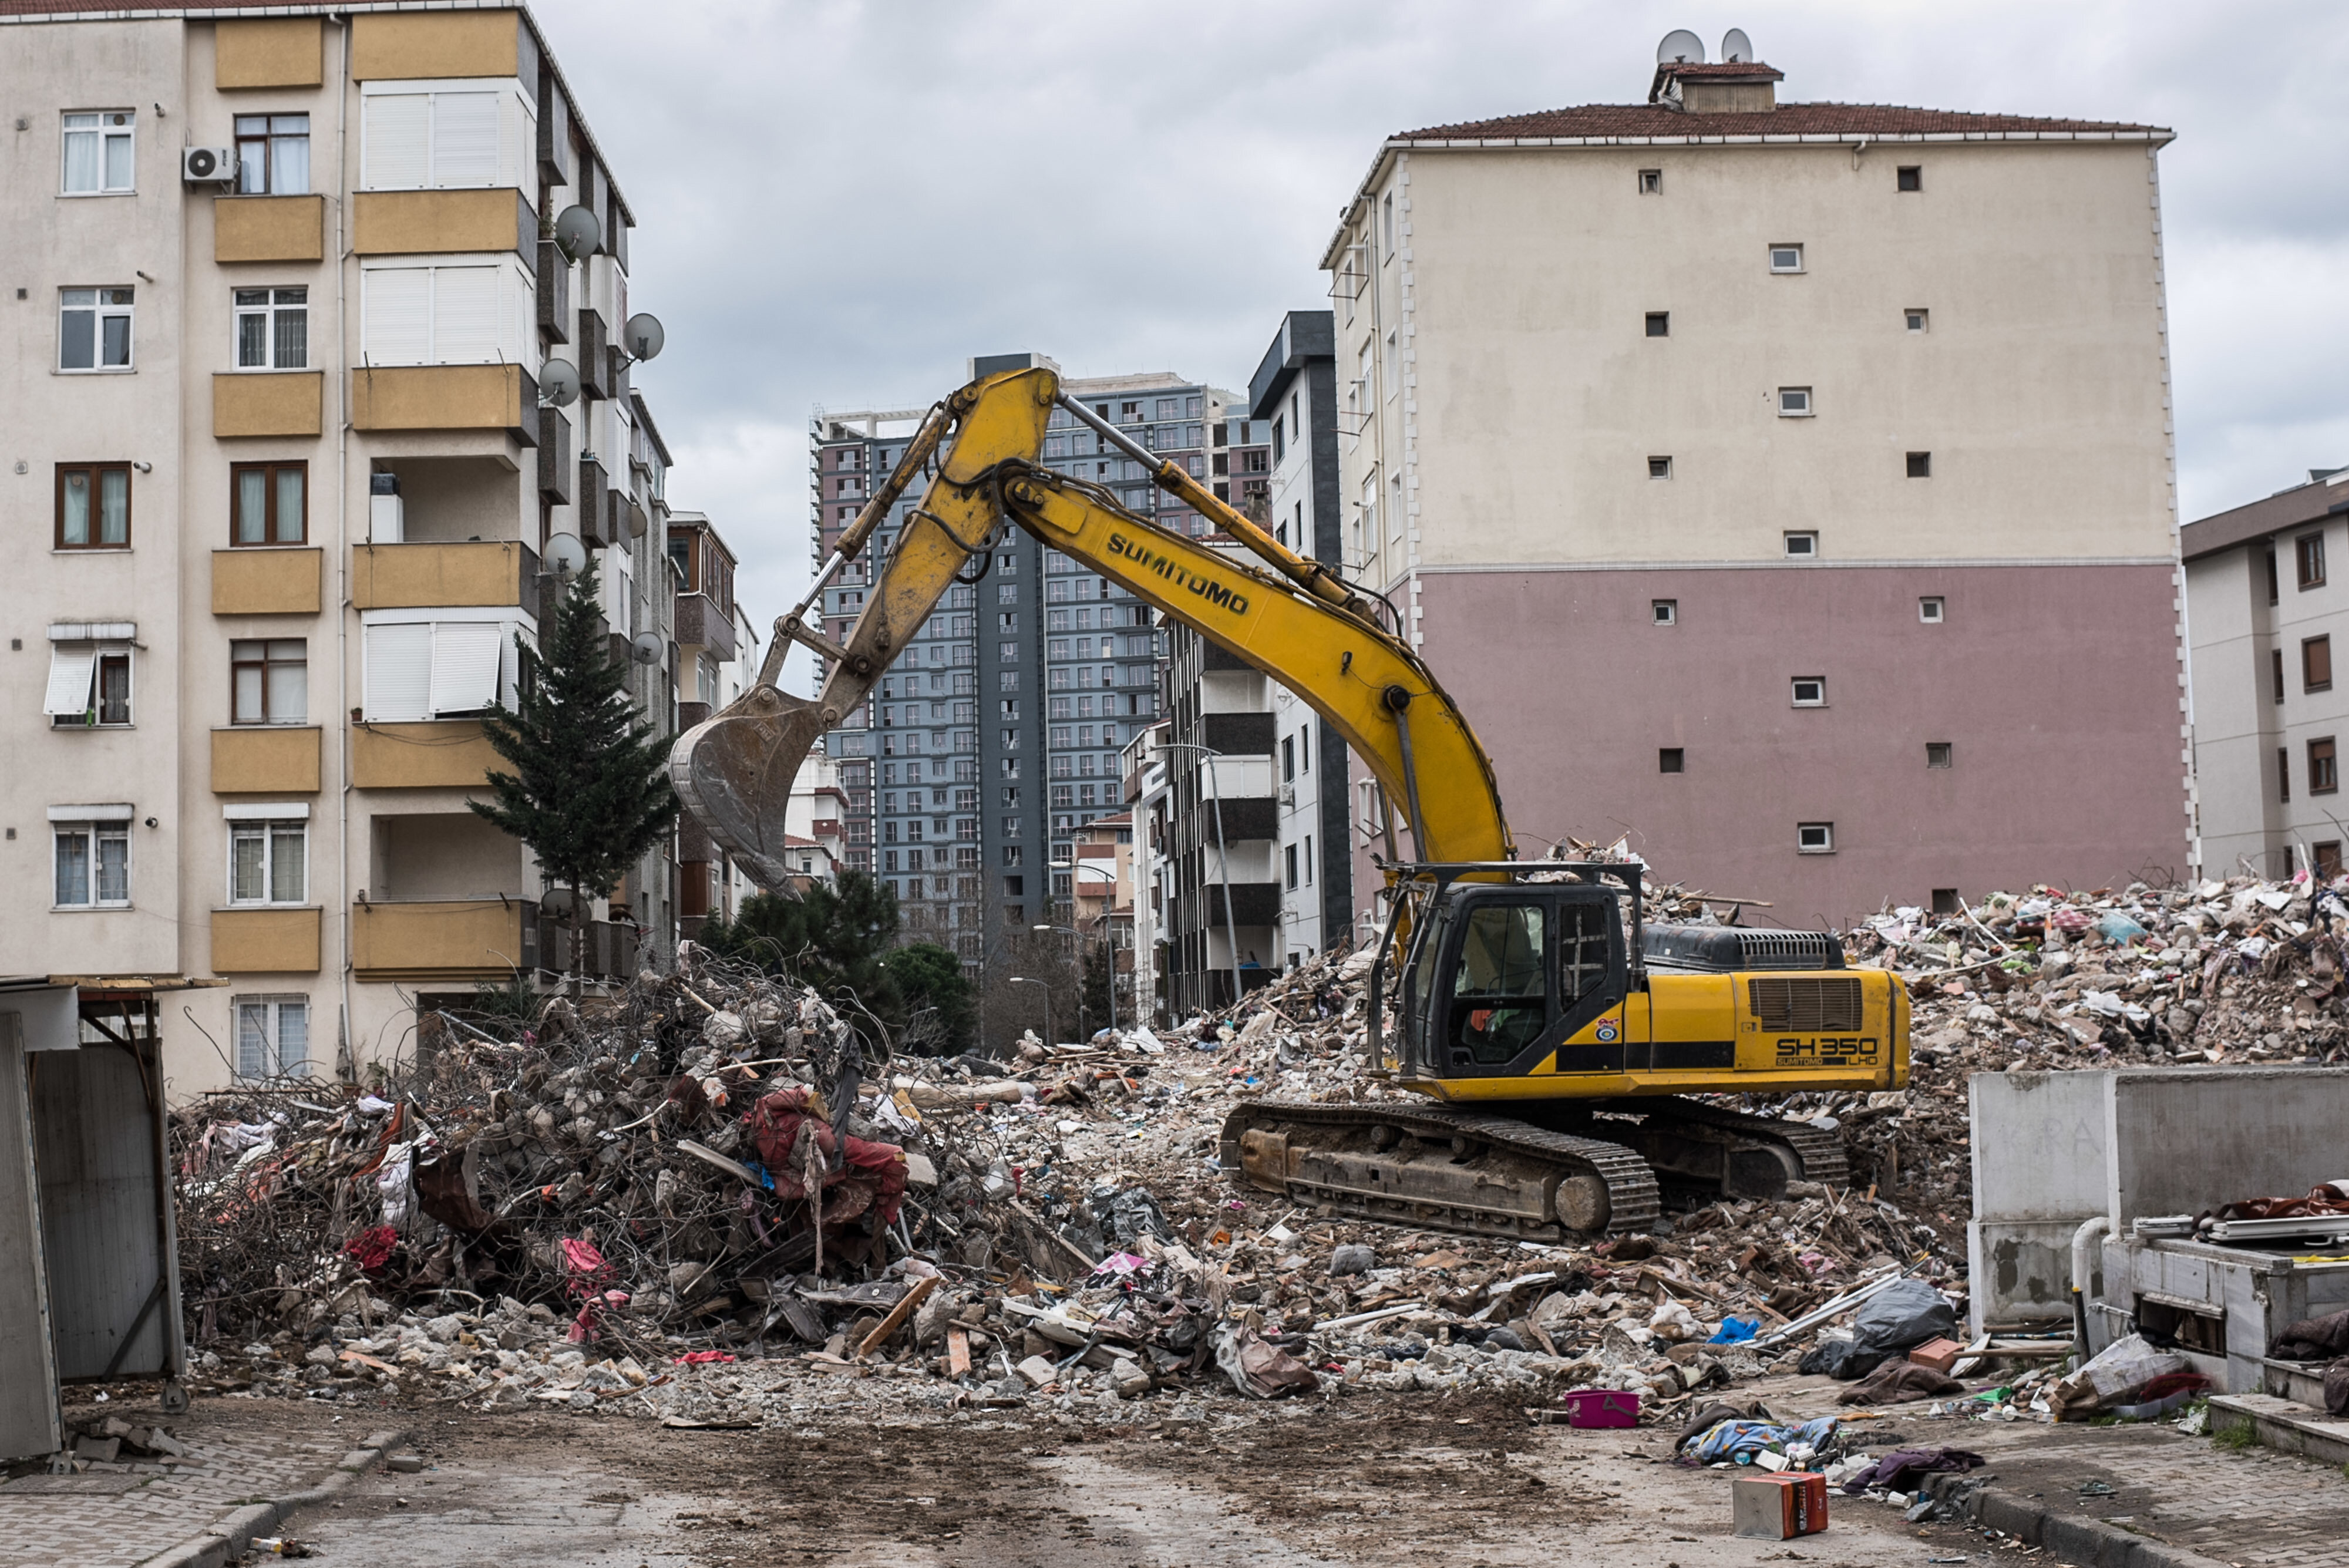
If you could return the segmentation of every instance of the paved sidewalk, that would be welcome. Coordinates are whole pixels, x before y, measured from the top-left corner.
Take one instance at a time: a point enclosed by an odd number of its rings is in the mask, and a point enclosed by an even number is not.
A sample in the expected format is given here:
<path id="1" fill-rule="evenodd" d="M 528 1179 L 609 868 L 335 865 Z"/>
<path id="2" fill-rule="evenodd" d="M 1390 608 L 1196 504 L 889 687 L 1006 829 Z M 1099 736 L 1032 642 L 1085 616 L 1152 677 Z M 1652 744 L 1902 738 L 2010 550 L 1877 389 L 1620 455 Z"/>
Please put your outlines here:
<path id="1" fill-rule="evenodd" d="M 1947 1447 L 1981 1452 L 1991 1462 L 1974 1476 L 1989 1477 L 1992 1489 L 2035 1502 L 2052 1515 L 2106 1521 L 2133 1534 L 2243 1568 L 2335 1567 L 2349 1560 L 2349 1480 L 2339 1468 L 2260 1448 L 2230 1450 L 2165 1422 L 2107 1427 L 1932 1418 L 1922 1404 L 1889 1407 L 1860 1426 L 1902 1434 L 1908 1447 Z M 1756 1385 L 1753 1391 L 1791 1413 L 1854 1415 L 1833 1404 L 1833 1385 L 1816 1377 Z"/>
<path id="2" fill-rule="evenodd" d="M 130 1568 L 208 1530 L 244 1505 L 312 1489 L 375 1428 L 385 1424 L 383 1412 L 342 1410 L 305 1402 L 202 1398 L 181 1417 L 164 1417 L 154 1406 L 117 1402 L 98 1408 L 135 1422 L 162 1423 L 190 1446 L 190 1457 L 171 1474 L 149 1466 L 128 1471 L 92 1470 L 72 1478 L 29 1477 L 0 1487 L 0 1557 L 22 1568 Z"/>

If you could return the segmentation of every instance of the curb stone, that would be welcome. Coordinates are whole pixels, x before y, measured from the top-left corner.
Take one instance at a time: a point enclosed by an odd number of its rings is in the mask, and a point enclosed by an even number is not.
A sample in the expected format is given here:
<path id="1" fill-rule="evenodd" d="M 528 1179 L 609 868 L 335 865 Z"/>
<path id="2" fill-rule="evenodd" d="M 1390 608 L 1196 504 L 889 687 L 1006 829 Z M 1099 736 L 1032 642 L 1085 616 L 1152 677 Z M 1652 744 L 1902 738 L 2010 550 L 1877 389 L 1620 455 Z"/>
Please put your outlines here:
<path id="1" fill-rule="evenodd" d="M 287 1496 L 242 1507 L 209 1526 L 202 1532 L 143 1561 L 139 1568 L 223 1568 L 246 1552 L 252 1540 L 274 1532 L 303 1511 L 335 1500 L 410 1437 L 407 1428 L 390 1428 L 370 1434 L 360 1447 L 350 1450 L 316 1486 Z"/>
<path id="2" fill-rule="evenodd" d="M 2083 1568 L 2231 1568 L 2230 1564 L 2190 1550 L 2164 1543 L 2092 1517 L 2055 1513 L 2035 1499 L 2005 1490 L 1969 1484 L 1965 1475 L 1939 1474 L 1926 1477 L 1925 1489 L 1935 1500 L 1951 1502 L 1967 1522 L 1997 1530 Z"/>

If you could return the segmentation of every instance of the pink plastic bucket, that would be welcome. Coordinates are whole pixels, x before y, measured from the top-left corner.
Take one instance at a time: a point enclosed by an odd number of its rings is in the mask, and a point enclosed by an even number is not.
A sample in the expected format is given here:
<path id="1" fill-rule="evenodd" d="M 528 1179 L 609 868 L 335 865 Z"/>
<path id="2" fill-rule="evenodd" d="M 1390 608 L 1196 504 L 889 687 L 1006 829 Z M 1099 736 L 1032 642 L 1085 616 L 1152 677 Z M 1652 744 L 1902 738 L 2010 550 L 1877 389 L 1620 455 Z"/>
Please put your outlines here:
<path id="1" fill-rule="evenodd" d="M 1583 1428 L 1617 1428 L 1636 1427 L 1641 1399 L 1637 1392 L 1587 1389 L 1565 1394 L 1561 1401 L 1567 1409 L 1568 1426 Z"/>

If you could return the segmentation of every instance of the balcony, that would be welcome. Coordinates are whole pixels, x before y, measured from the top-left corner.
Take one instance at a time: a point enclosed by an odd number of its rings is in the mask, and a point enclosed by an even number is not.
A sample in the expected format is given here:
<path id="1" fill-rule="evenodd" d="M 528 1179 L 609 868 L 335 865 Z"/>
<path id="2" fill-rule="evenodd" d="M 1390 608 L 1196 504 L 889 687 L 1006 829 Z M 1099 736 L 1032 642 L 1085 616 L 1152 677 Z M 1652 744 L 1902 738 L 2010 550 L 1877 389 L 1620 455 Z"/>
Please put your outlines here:
<path id="1" fill-rule="evenodd" d="M 543 337 L 553 344 L 568 344 L 572 315 L 570 301 L 570 265 L 554 241 L 549 239 L 539 241 L 536 262 L 537 286 L 536 296 L 537 323 Z"/>
<path id="2" fill-rule="evenodd" d="M 350 17 L 349 73 L 354 80 L 404 80 L 450 78 L 515 78 L 536 57 L 536 47 L 514 10 L 365 13 Z"/>
<path id="3" fill-rule="evenodd" d="M 217 372 L 212 379 L 212 431 L 218 440 L 264 437 L 316 437 L 322 433 L 323 372 Z"/>
<path id="4" fill-rule="evenodd" d="M 214 260 L 219 265 L 318 262 L 325 254 L 325 199 L 323 195 L 222 196 L 214 198 Z"/>
<path id="5" fill-rule="evenodd" d="M 323 20 L 316 16 L 223 19 L 214 24 L 215 88 L 223 91 L 264 88 L 317 88 L 323 81 Z"/>
<path id="6" fill-rule="evenodd" d="M 212 971 L 221 974 L 315 973 L 321 968 L 322 909 L 316 908 L 246 908 L 214 909 L 211 915 Z"/>
<path id="7" fill-rule="evenodd" d="M 575 349 L 574 358 L 585 394 L 595 399 L 609 399 L 615 396 L 614 382 L 611 375 L 610 328 L 599 313 L 592 308 L 581 308 L 577 317 L 577 330 L 573 339 Z"/>
<path id="8" fill-rule="evenodd" d="M 350 415 L 353 428 L 364 431 L 501 430 L 524 446 L 535 447 L 539 441 L 538 390 L 535 380 L 518 364 L 354 368 L 351 371 Z M 218 377 L 218 381 L 246 378 Z"/>
<path id="9" fill-rule="evenodd" d="M 322 730 L 314 726 L 251 725 L 212 730 L 211 789 L 218 794 L 311 794 L 321 790 Z"/>
<path id="10" fill-rule="evenodd" d="M 540 560 L 535 551 L 518 540 L 432 544 L 361 545 L 352 546 L 350 591 L 353 607 L 359 609 L 516 607 L 535 618 L 539 610 Z"/>
<path id="11" fill-rule="evenodd" d="M 539 224 L 523 192 L 511 188 L 360 192 L 352 195 L 353 254 L 363 255 L 498 253 L 528 254 L 536 247 Z"/>
<path id="12" fill-rule="evenodd" d="M 351 909 L 352 961 L 358 981 L 369 982 L 508 979 L 515 970 L 538 967 L 535 908 L 517 898 L 494 898 L 356 903 Z"/>
<path id="13" fill-rule="evenodd" d="M 323 549 L 316 548 L 250 547 L 218 550 L 212 553 L 212 608 L 214 615 L 319 614 L 322 605 Z"/>
<path id="14" fill-rule="evenodd" d="M 357 724 L 351 729 L 351 783 L 363 789 L 454 788 L 485 790 L 487 772 L 506 767 L 486 738 L 478 719 L 380 723 Z"/>
<path id="15" fill-rule="evenodd" d="M 678 595 L 675 601 L 675 639 L 681 647 L 707 648 L 722 661 L 731 661 L 736 656 L 735 628 L 731 618 L 721 611 L 711 597 L 698 593 Z"/>
<path id="16" fill-rule="evenodd" d="M 592 454 L 583 453 L 578 465 L 576 522 L 582 541 L 598 547 L 606 547 L 616 542 L 609 500 L 608 472 L 600 460 Z"/>
<path id="17" fill-rule="evenodd" d="M 680 734 L 706 721 L 714 711 L 711 704 L 696 701 L 680 701 L 678 705 L 678 728 Z"/>

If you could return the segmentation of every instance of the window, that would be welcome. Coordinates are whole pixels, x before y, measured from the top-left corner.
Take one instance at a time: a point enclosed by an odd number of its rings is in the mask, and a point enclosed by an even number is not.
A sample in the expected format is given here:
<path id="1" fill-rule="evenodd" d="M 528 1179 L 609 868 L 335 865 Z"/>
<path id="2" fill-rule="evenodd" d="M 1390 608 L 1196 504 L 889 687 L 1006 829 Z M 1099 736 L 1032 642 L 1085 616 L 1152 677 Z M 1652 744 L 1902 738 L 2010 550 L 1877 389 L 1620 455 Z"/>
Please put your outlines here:
<path id="1" fill-rule="evenodd" d="M 310 1075 L 314 1069 L 309 1058 L 309 1005 L 307 997 L 240 996 L 234 1002 L 237 1023 L 237 1075 L 248 1079 Z"/>
<path id="2" fill-rule="evenodd" d="M 1650 312 L 1645 315 L 1645 336 L 1651 338 L 1667 337 L 1670 331 L 1669 312 Z"/>
<path id="3" fill-rule="evenodd" d="M 1940 596 L 1929 596 L 1919 598 L 1919 616 L 1921 623 L 1930 625 L 1942 624 L 1946 616 L 1945 600 Z"/>
<path id="4" fill-rule="evenodd" d="M 523 184 L 521 148 L 535 143 L 535 128 L 518 81 L 508 87 L 424 91 L 380 90 L 395 84 L 364 84 L 362 183 L 368 190 L 483 187 Z M 511 122 L 502 139 L 502 119 Z"/>
<path id="5" fill-rule="evenodd" d="M 514 673 L 513 637 L 519 629 L 512 622 L 485 620 L 379 621 L 363 626 L 362 713 L 367 722 L 410 722 L 478 714 L 511 695 Z"/>
<path id="6" fill-rule="evenodd" d="M 122 370 L 132 369 L 131 330 L 134 296 L 133 288 L 110 286 L 61 289 L 57 369 L 66 372 Z"/>
<path id="7" fill-rule="evenodd" d="M 2295 555 L 2298 586 L 2302 590 L 2323 586 L 2325 580 L 2323 536 L 2321 533 L 2300 535 L 2295 542 Z"/>
<path id="8" fill-rule="evenodd" d="M 239 369 L 302 369 L 307 367 L 307 286 L 306 286 L 233 290 L 236 363 Z"/>
<path id="9" fill-rule="evenodd" d="M 1905 328 L 1911 333 L 1924 333 L 1930 331 L 1930 311 L 1921 307 L 1910 307 L 1904 312 Z"/>
<path id="10" fill-rule="evenodd" d="M 2275 550 L 2271 546 L 2265 552 L 2265 569 L 2267 584 L 2267 602 L 2271 607 L 2280 604 L 2280 576 Z"/>
<path id="11" fill-rule="evenodd" d="M 1651 600 L 1651 616 L 1653 624 L 1660 626 L 1670 626 L 1677 624 L 1677 601 L 1670 599 Z"/>
<path id="12" fill-rule="evenodd" d="M 1931 454 L 1928 452 L 1910 452 L 1906 453 L 1906 477 L 1913 479 L 1930 478 L 1931 473 Z"/>
<path id="13" fill-rule="evenodd" d="M 1672 458 L 1669 455 L 1654 455 L 1648 458 L 1648 475 L 1652 480 L 1670 480 L 1672 476 Z"/>
<path id="14" fill-rule="evenodd" d="M 2285 701 L 2284 655 L 2281 649 L 2270 649 L 2270 669 L 2273 705 L 2282 705 Z"/>
<path id="15" fill-rule="evenodd" d="M 2332 674 L 2329 639 L 2328 635 L 2306 639 L 2302 641 L 2302 658 L 2304 691 L 2313 692 L 2329 690 L 2332 684 Z"/>
<path id="16" fill-rule="evenodd" d="M 1795 677 L 1790 683 L 1792 704 L 1795 706 L 1825 706 L 1826 701 L 1824 677 Z"/>
<path id="17" fill-rule="evenodd" d="M 1284 846 L 1285 872 L 1285 887 L 1289 889 L 1296 889 L 1299 886 L 1299 866 L 1298 846 L 1294 844 Z"/>
<path id="18" fill-rule="evenodd" d="M 1283 737 L 1281 741 L 1282 777 L 1285 782 L 1293 781 L 1296 776 L 1296 745 L 1295 737 Z"/>
<path id="19" fill-rule="evenodd" d="M 1773 244 L 1768 249 L 1769 270 L 1775 274 L 1801 273 L 1804 269 L 1804 253 L 1801 244 Z"/>
<path id="20" fill-rule="evenodd" d="M 1803 854 L 1826 854 L 1834 852 L 1834 831 L 1832 823 L 1818 822 L 1797 824 L 1797 850 Z"/>
<path id="21" fill-rule="evenodd" d="M 129 839 L 130 807 L 104 808 L 75 807 L 51 808 L 54 814 L 107 810 L 110 815 L 100 819 L 73 818 L 52 821 L 54 853 L 54 904 L 58 909 L 126 907 L 130 901 Z"/>
<path id="22" fill-rule="evenodd" d="M 2320 881 L 2332 882 L 2342 875 L 2342 841 L 2318 841 L 2312 846 L 2315 875 Z"/>
<path id="23" fill-rule="evenodd" d="M 129 463 L 57 464 L 57 480 L 55 548 L 60 550 L 127 548 L 130 541 L 130 469 Z"/>
<path id="24" fill-rule="evenodd" d="M 2279 747 L 2276 752 L 2277 766 L 2278 798 L 2280 802 L 2287 804 L 2291 801 L 2289 752 L 2287 747 Z"/>
<path id="25" fill-rule="evenodd" d="M 243 194 L 298 195 L 309 192 L 309 119 L 307 114 L 236 115 L 234 124 L 238 193 Z"/>
<path id="26" fill-rule="evenodd" d="M 131 649 L 124 646 L 79 641 L 53 641 L 44 710 L 54 730 L 129 726 L 131 722 Z"/>
<path id="27" fill-rule="evenodd" d="M 135 114 L 130 111 L 67 112 L 63 118 L 64 151 L 62 190 L 66 195 L 128 193 L 134 189 L 134 145 Z"/>
<path id="28" fill-rule="evenodd" d="M 1394 199 L 1392 192 L 1389 192 L 1382 198 L 1381 210 L 1382 214 L 1381 235 L 1383 248 L 1390 257 L 1396 247 L 1395 242 Z"/>
<path id="29" fill-rule="evenodd" d="M 306 641 L 299 639 L 237 640 L 232 642 L 232 724 L 300 724 L 306 722 Z"/>
<path id="30" fill-rule="evenodd" d="M 2308 788 L 2311 795 L 2326 794 L 2338 792 L 2338 783 L 2335 742 L 2333 736 L 2308 741 L 2307 745 Z"/>
<path id="31" fill-rule="evenodd" d="M 245 819 L 230 821 L 229 903 L 233 905 L 273 904 L 297 905 L 306 902 L 306 820 L 290 817 L 283 819 Z M 238 811 L 284 811 L 284 807 L 231 807 Z"/>
<path id="32" fill-rule="evenodd" d="M 1783 387 L 1778 389 L 1778 410 L 1780 417 L 1808 417 L 1814 414 L 1812 389 L 1806 387 Z"/>
<path id="33" fill-rule="evenodd" d="M 367 367 L 482 363 L 533 365 L 539 363 L 534 281 L 517 260 L 483 260 L 445 265 L 391 264 L 363 266 L 361 282 L 362 355 Z"/>
<path id="34" fill-rule="evenodd" d="M 1952 758 L 1953 751 L 1951 742 L 1926 742 L 1927 765 L 1929 769 L 1951 769 L 1953 765 Z"/>
<path id="35" fill-rule="evenodd" d="M 301 545 L 306 542 L 306 462 L 241 463 L 232 464 L 232 545 Z"/>
<path id="36" fill-rule="evenodd" d="M 1963 907 L 1958 888 L 1932 888 L 1930 895 L 1930 911 L 1937 915 L 1956 915 L 1963 912 Z"/>
<path id="37" fill-rule="evenodd" d="M 1659 774 L 1676 774 L 1684 773 L 1684 749 L 1677 747 L 1659 748 Z"/>
<path id="38" fill-rule="evenodd" d="M 1655 169 L 1644 169 L 1638 171 L 1638 188 L 1640 194 L 1660 194 L 1661 190 L 1661 171 Z"/>
<path id="39" fill-rule="evenodd" d="M 1786 556 L 1795 558 L 1815 558 L 1818 553 L 1818 535 L 1814 532 L 1787 532 L 1783 536 L 1784 552 Z"/>
<path id="40" fill-rule="evenodd" d="M 1896 166 L 1896 189 L 1901 192 L 1921 192 L 1921 168 L 1918 166 Z"/>

